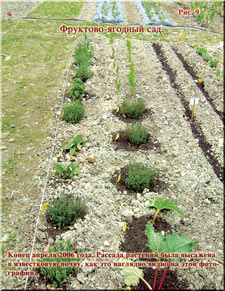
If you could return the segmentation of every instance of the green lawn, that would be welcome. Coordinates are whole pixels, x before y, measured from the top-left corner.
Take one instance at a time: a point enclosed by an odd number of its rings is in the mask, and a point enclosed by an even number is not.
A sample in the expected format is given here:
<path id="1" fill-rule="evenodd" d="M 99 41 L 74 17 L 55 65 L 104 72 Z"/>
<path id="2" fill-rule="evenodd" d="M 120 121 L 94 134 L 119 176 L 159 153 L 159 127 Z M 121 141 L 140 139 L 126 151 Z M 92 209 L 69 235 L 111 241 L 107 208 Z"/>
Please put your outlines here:
<path id="1" fill-rule="evenodd" d="M 49 19 L 73 19 L 77 16 L 78 16 L 83 6 L 83 2 L 79 1 L 80 2 L 58 2 L 60 3 L 54 2 L 45 2 L 41 3 L 38 7 L 29 14 L 28 17 L 37 17 Z"/>

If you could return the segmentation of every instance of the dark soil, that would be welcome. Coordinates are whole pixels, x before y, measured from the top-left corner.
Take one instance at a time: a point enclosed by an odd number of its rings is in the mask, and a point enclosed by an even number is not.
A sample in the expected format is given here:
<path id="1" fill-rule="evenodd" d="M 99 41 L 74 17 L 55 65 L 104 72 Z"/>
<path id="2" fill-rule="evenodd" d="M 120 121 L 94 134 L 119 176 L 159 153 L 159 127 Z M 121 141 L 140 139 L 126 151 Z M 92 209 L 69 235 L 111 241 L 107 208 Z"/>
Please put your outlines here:
<path id="1" fill-rule="evenodd" d="M 199 85 L 198 79 L 199 79 L 196 75 L 192 67 L 186 62 L 184 58 L 177 50 L 178 49 L 173 48 L 174 51 L 177 56 L 182 63 L 185 70 L 187 71 L 194 81 L 198 81 L 194 83 L 196 84 L 196 85 L 201 91 L 206 98 L 209 103 L 210 104 L 214 111 L 219 117 L 223 122 L 224 120 L 224 113 L 219 111 L 216 107 L 213 101 L 210 97 L 208 93 L 205 89 L 204 86 L 204 82 L 203 82 L 200 84 Z"/>
<path id="2" fill-rule="evenodd" d="M 155 139 L 149 134 L 148 133 L 147 142 L 142 144 L 138 145 L 131 143 L 126 134 L 124 131 L 119 131 L 119 132 L 113 133 L 113 135 L 112 140 L 115 145 L 116 143 L 117 150 L 120 149 L 122 149 L 128 151 L 148 150 L 155 149 L 159 149 L 159 142 Z M 115 142 L 116 135 L 119 133 L 120 137 Z"/>
<path id="3" fill-rule="evenodd" d="M 165 279 L 162 286 L 160 290 L 187 290 L 187 289 L 189 285 L 186 279 L 181 279 L 183 280 L 178 279 L 177 275 L 177 271 L 167 270 Z M 144 271 L 144 279 L 151 285 L 149 286 L 153 286 L 155 274 L 156 270 L 151 268 L 146 268 Z M 164 269 L 159 269 L 157 276 L 156 282 L 156 286 L 155 291 L 158 288 L 164 272 Z M 148 290 L 145 284 L 140 280 L 139 284 L 136 286 L 131 289 L 133 290 Z"/>
<path id="4" fill-rule="evenodd" d="M 153 217 L 152 215 L 146 215 L 139 218 L 133 218 L 132 222 L 127 224 L 127 230 L 125 234 L 125 237 L 124 242 L 121 243 L 120 248 L 121 251 L 129 253 L 151 253 L 150 249 L 149 248 L 145 246 L 148 241 L 147 237 L 145 234 L 146 225 L 149 220 L 152 221 Z M 156 233 L 157 232 L 165 231 L 166 234 L 172 234 L 171 225 L 167 223 L 163 218 L 157 217 L 154 225 Z"/>
<path id="5" fill-rule="evenodd" d="M 122 168 L 121 167 L 120 171 L 116 171 L 114 175 L 112 177 L 111 182 L 115 185 L 116 185 L 118 191 L 126 191 L 130 194 L 132 194 L 136 193 L 134 190 L 130 188 L 125 184 L 125 180 L 128 176 L 128 167 L 126 166 Z M 167 185 L 165 182 L 160 180 L 160 178 L 157 178 L 150 187 L 149 190 L 152 192 L 158 192 L 162 191 L 166 189 Z M 121 176 L 120 181 L 116 184 L 119 173 Z"/>
<path id="6" fill-rule="evenodd" d="M 119 112 L 116 113 L 116 110 L 114 110 L 113 109 L 112 114 L 122 121 L 127 123 L 131 123 L 137 121 L 141 121 L 150 116 L 151 116 L 151 111 L 150 109 L 146 109 L 143 114 L 139 117 L 135 119 L 128 117 L 124 114 L 122 114 Z"/>
<path id="7" fill-rule="evenodd" d="M 190 119 L 191 115 L 191 111 L 189 108 L 189 104 L 185 99 L 185 98 L 181 92 L 180 86 L 176 83 L 176 72 L 172 70 L 167 61 L 167 60 L 163 54 L 163 52 L 160 45 L 156 43 L 153 43 L 153 47 L 156 54 L 161 64 L 164 71 L 168 74 L 171 85 L 176 91 L 177 95 L 179 98 L 181 103 L 184 108 L 187 119 L 190 123 L 191 130 L 193 135 L 198 141 L 199 146 L 204 154 L 207 160 L 212 167 L 214 172 L 218 178 L 219 178 L 222 183 L 224 182 L 224 173 L 223 168 L 220 164 L 217 159 L 214 155 L 212 151 L 212 147 L 207 141 L 200 126 L 196 120 L 194 118 L 191 122 Z"/>
<path id="8" fill-rule="evenodd" d="M 149 220 L 152 221 L 153 217 L 148 215 L 138 218 L 134 218 L 132 222 L 127 224 L 127 231 L 125 234 L 125 238 L 124 242 L 120 246 L 120 250 L 127 253 L 151 253 L 151 250 L 145 246 L 148 240 L 145 234 L 146 225 Z M 188 287 L 188 282 L 185 280 L 179 280 L 177 277 L 177 271 L 167 270 L 166 276 L 161 290 L 186 290 Z M 166 235 L 172 233 L 171 225 L 169 225 L 166 221 L 159 217 L 157 217 L 154 225 L 156 233 L 157 232 L 165 231 Z M 144 278 L 152 287 L 153 285 L 156 270 L 151 268 L 146 268 L 142 271 L 144 271 Z M 156 283 L 156 291 L 163 275 L 164 269 L 160 268 L 158 272 Z M 140 280 L 139 284 L 131 289 L 133 290 L 148 290 L 145 284 Z M 148 261 L 157 261 L 153 258 L 149 259 L 141 259 L 140 257 L 139 261 L 147 260 Z"/>

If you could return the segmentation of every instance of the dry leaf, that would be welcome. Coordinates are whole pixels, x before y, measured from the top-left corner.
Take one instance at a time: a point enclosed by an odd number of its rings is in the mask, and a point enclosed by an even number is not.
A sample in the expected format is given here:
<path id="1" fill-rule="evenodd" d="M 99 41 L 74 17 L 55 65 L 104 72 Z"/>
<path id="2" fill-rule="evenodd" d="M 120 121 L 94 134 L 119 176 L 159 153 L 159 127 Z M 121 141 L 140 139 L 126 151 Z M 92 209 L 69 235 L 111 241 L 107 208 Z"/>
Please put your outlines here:
<path id="1" fill-rule="evenodd" d="M 116 113 L 120 112 L 119 111 L 119 106 L 116 110 Z"/>
<path id="2" fill-rule="evenodd" d="M 31 204 L 29 203 L 28 205 L 28 209 L 30 209 L 31 208 Z"/>
<path id="3" fill-rule="evenodd" d="M 60 158 L 61 157 L 63 152 L 61 151 L 57 156 L 57 158 Z"/>
<path id="4" fill-rule="evenodd" d="M 91 163 L 93 163 L 97 160 L 95 158 L 87 157 L 86 156 L 86 160 Z"/>
<path id="5" fill-rule="evenodd" d="M 79 143 L 77 146 L 77 149 L 80 151 L 82 151 L 82 147 Z"/>

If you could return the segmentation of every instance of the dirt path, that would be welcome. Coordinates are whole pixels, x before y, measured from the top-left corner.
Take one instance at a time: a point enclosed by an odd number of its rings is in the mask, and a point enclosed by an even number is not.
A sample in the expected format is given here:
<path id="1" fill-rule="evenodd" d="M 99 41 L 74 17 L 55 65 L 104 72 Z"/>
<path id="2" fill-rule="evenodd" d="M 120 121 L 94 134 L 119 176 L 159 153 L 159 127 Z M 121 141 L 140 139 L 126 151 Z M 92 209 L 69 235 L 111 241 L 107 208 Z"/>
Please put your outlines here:
<path id="1" fill-rule="evenodd" d="M 79 19 L 82 21 L 83 20 L 88 22 L 92 22 L 96 12 L 96 3 L 95 1 L 89 2 L 87 2 L 85 1 L 82 9 L 80 14 L 78 18 Z"/>
<path id="2" fill-rule="evenodd" d="M 141 17 L 134 2 L 129 1 L 129 2 L 122 1 L 122 5 L 124 17 L 125 19 L 124 24 L 143 24 L 142 18 Z"/>

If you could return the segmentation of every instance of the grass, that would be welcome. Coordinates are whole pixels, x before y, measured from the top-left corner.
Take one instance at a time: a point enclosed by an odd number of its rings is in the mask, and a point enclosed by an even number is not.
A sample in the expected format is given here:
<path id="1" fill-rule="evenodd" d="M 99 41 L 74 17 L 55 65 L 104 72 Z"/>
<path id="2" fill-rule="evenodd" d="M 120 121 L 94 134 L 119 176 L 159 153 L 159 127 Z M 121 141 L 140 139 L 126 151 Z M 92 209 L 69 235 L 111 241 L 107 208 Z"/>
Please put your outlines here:
<path id="1" fill-rule="evenodd" d="M 74 17 L 79 15 L 81 10 L 83 6 L 83 1 L 78 1 L 80 2 L 58 2 L 60 3 L 54 2 L 45 2 L 41 3 L 38 7 L 29 14 L 28 17 L 39 17 L 49 19 L 74 19 Z"/>

